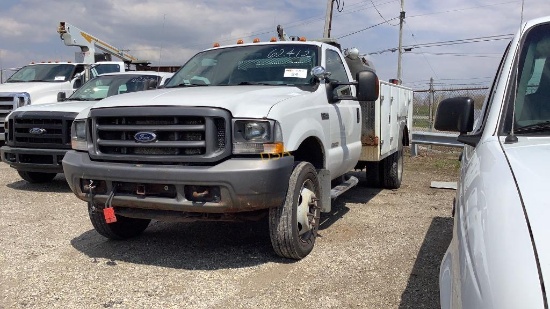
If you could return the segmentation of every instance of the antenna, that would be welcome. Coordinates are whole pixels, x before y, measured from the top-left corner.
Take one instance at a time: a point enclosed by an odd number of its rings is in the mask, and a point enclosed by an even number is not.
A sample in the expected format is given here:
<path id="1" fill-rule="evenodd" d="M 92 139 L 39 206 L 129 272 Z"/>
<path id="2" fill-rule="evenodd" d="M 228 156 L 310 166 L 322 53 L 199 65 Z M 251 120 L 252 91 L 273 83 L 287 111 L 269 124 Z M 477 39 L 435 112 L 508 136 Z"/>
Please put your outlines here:
<path id="1" fill-rule="evenodd" d="M 523 23 L 523 19 L 524 7 L 524 0 L 522 0 L 521 10 L 520 21 L 520 28 Z"/>
<path id="2" fill-rule="evenodd" d="M 159 49 L 159 65 L 157 67 L 157 72 L 160 72 L 160 67 L 162 54 L 162 50 L 163 46 L 162 45 L 162 41 L 161 41 Z M 165 24 L 166 14 L 164 14 L 163 18 L 162 33 L 164 33 Z"/>
<path id="3" fill-rule="evenodd" d="M 517 54 L 517 62 L 515 70 L 514 83 L 514 90 L 512 106 L 512 117 L 511 122 L 512 120 L 510 132 L 505 139 L 505 144 L 510 144 L 517 143 L 518 139 L 514 132 L 515 126 L 515 122 L 516 102 L 518 93 L 518 85 L 519 67 L 519 63 L 523 47 L 520 39 Z M 520 35 L 524 32 L 523 20 L 523 16 L 524 0 L 522 0 L 522 4 L 520 28 Z"/>

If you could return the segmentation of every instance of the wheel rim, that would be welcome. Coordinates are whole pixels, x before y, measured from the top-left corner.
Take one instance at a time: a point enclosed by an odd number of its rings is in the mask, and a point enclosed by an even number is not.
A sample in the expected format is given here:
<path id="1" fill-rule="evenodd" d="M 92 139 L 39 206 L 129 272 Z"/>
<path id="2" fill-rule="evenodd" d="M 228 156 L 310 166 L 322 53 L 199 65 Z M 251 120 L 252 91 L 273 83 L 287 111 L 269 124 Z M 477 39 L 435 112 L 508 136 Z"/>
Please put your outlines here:
<path id="1" fill-rule="evenodd" d="M 297 207 L 297 224 L 298 234 L 302 240 L 308 239 L 312 234 L 315 235 L 317 231 L 319 217 L 319 213 L 318 198 L 317 200 L 314 190 L 314 186 L 311 180 L 306 180 L 303 184 L 301 189 Z"/>

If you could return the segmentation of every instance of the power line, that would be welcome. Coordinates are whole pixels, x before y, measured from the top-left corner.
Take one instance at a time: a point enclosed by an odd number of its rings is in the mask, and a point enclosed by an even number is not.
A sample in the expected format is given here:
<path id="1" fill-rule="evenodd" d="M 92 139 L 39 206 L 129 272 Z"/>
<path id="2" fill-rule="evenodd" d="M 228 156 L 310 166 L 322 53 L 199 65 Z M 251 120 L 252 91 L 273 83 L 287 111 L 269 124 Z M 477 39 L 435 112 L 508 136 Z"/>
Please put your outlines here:
<path id="1" fill-rule="evenodd" d="M 337 39 L 340 39 L 348 36 L 353 35 L 358 33 L 381 25 L 389 22 L 390 21 L 394 20 L 399 19 L 399 17 L 395 17 L 386 21 L 370 26 L 366 28 L 361 29 L 347 34 L 337 37 Z"/>
<path id="2" fill-rule="evenodd" d="M 407 51 L 406 54 L 419 54 L 423 55 L 444 56 L 449 56 L 464 57 L 485 58 L 499 58 L 499 54 L 485 54 L 487 55 L 482 54 L 478 54 L 458 53 L 435 53 L 417 52 Z"/>
<path id="3" fill-rule="evenodd" d="M 434 42 L 428 43 L 424 43 L 413 45 L 408 45 L 403 47 L 404 50 L 407 51 L 417 48 L 439 47 L 442 46 L 456 45 L 474 43 L 483 42 L 504 40 L 508 40 L 512 38 L 514 34 L 504 34 L 502 35 L 495 35 L 491 36 L 479 37 L 464 39 L 459 39 L 455 40 Z M 393 52 L 397 51 L 397 48 L 388 48 L 380 51 L 368 53 L 369 54 L 379 54 L 387 52 Z"/>
<path id="4" fill-rule="evenodd" d="M 474 9 L 492 6 L 496 6 L 498 5 L 516 3 L 520 1 L 516 0 L 514 1 L 510 1 L 490 4 L 477 6 L 466 8 L 449 10 L 437 12 L 428 13 L 424 14 L 412 15 L 408 16 L 408 18 L 413 18 L 439 14 L 447 13 L 456 12 Z"/>

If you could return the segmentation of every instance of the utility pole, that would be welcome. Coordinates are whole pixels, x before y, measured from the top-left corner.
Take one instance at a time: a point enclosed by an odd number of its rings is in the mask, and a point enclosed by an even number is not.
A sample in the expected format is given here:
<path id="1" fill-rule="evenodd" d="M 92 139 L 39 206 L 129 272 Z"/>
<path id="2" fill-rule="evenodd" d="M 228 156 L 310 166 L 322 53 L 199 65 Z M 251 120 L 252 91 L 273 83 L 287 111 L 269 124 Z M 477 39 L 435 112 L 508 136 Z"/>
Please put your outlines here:
<path id="1" fill-rule="evenodd" d="M 399 23 L 399 33 L 398 54 L 398 61 L 397 78 L 400 85 L 402 82 L 402 52 L 403 54 L 402 45 L 402 39 L 403 25 L 405 17 L 404 4 L 404 0 L 401 0 L 400 25 Z"/>
<path id="2" fill-rule="evenodd" d="M 429 91 L 429 116 L 428 114 L 429 122 L 429 131 L 432 131 L 433 129 L 433 109 L 435 100 L 435 96 L 434 83 L 433 77 L 430 78 Z"/>
<path id="3" fill-rule="evenodd" d="M 335 0 L 328 0 L 327 3 L 326 15 L 325 22 L 323 38 L 330 38 L 331 25 L 332 19 L 333 8 L 333 4 Z"/>

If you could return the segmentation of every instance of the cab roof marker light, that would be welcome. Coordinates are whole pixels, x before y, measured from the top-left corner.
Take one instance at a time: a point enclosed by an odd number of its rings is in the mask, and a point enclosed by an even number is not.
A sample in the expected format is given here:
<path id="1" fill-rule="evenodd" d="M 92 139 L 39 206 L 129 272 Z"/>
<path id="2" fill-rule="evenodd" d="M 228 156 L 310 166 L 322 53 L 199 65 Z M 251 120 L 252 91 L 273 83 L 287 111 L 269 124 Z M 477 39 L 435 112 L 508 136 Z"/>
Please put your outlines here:
<path id="1" fill-rule="evenodd" d="M 305 37 L 301 37 L 300 36 L 299 41 L 304 42 L 306 42 L 306 38 Z"/>
<path id="2" fill-rule="evenodd" d="M 260 39 L 259 38 L 255 38 L 253 41 L 253 43 L 259 43 L 260 41 Z"/>
<path id="3" fill-rule="evenodd" d="M 270 42 L 277 42 L 277 38 L 275 37 L 271 37 Z"/>
<path id="4" fill-rule="evenodd" d="M 214 48 L 216 48 L 220 47 L 220 44 L 217 42 L 216 41 L 213 45 Z"/>
<path id="5" fill-rule="evenodd" d="M 244 41 L 242 39 L 238 39 L 240 40 L 237 40 L 237 44 L 244 44 Z"/>

